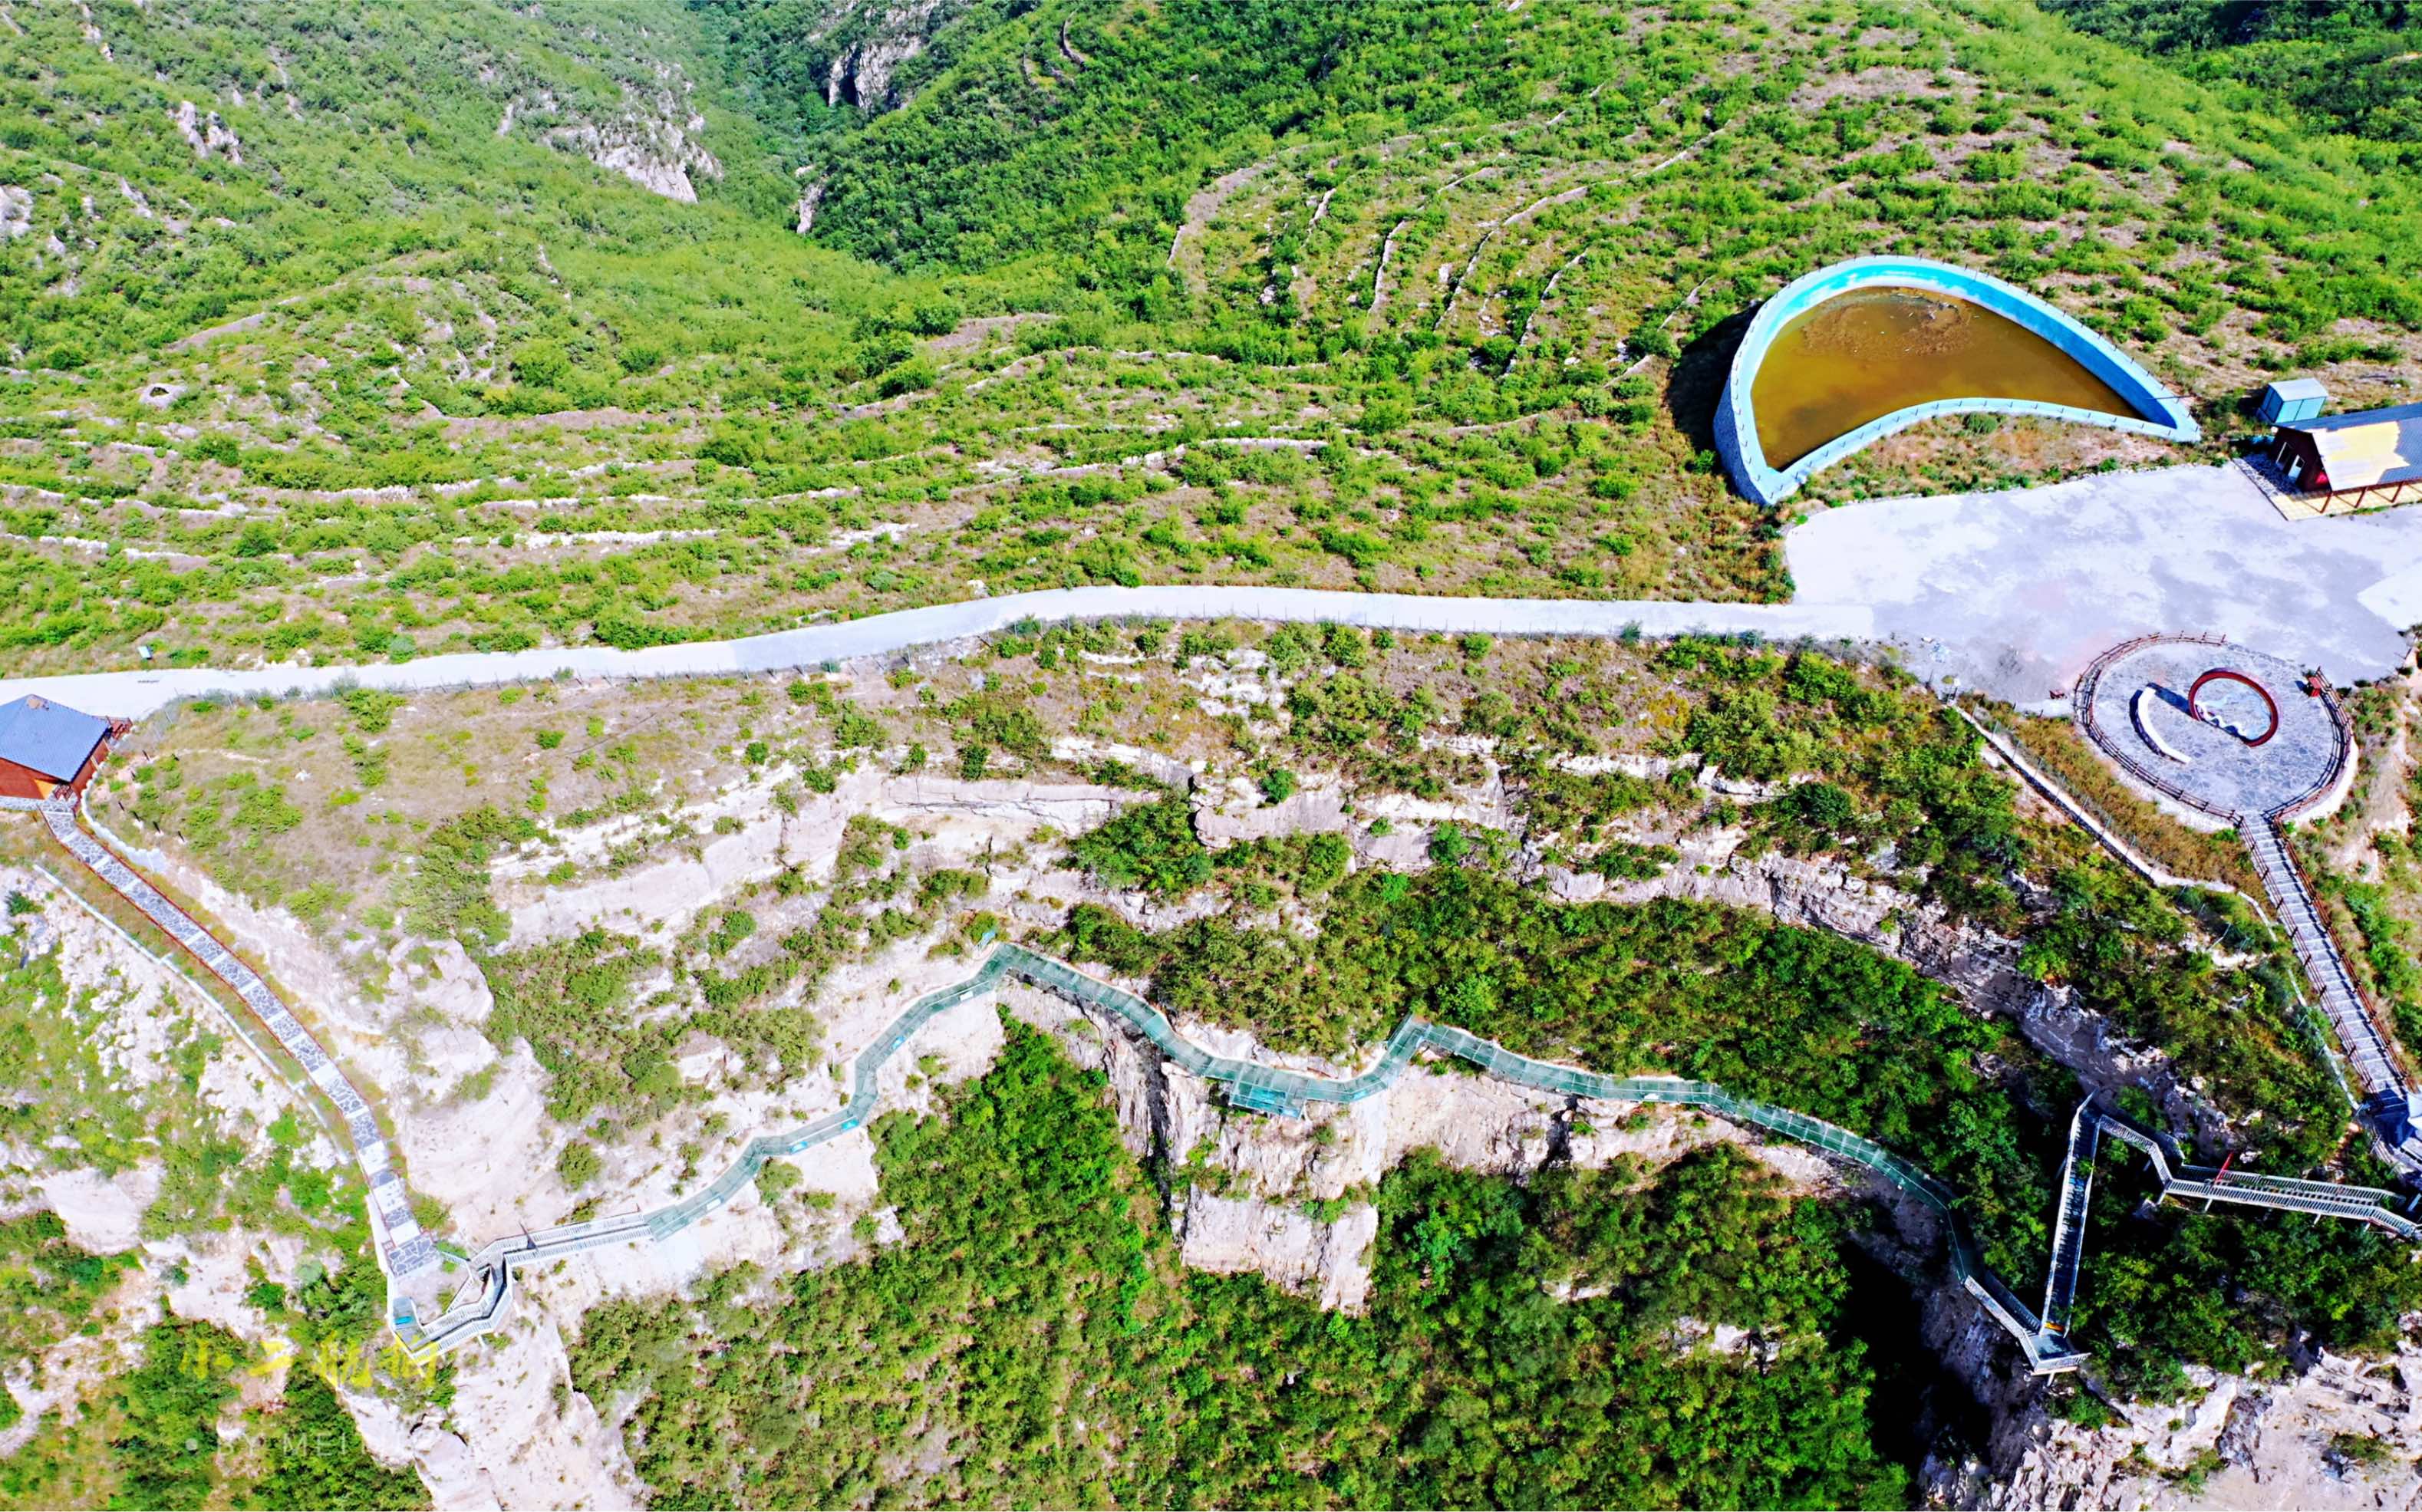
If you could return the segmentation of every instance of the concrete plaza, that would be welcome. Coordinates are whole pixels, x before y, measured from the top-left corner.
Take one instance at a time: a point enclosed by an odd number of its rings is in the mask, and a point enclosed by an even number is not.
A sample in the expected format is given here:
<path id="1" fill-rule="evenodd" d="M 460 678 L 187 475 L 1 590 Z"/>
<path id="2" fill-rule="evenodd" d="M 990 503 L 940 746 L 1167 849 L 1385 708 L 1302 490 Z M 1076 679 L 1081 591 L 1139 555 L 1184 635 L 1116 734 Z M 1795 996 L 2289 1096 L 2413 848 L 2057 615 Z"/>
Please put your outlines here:
<path id="1" fill-rule="evenodd" d="M 1822 512 L 1786 534 L 1785 546 L 1800 607 L 1857 606 L 1873 614 L 1876 638 L 1902 646 L 1913 671 L 1938 685 L 1946 677 L 2025 705 L 2069 686 L 2096 654 L 2129 638 L 2161 631 L 2216 633 L 2302 667 L 2319 667 L 2339 685 L 2387 673 L 2405 656 L 2404 628 L 2422 622 L 2422 509 L 2288 522 L 2238 467 L 2221 465 L 2113 473 L 2041 488 L 1849 504 Z"/>

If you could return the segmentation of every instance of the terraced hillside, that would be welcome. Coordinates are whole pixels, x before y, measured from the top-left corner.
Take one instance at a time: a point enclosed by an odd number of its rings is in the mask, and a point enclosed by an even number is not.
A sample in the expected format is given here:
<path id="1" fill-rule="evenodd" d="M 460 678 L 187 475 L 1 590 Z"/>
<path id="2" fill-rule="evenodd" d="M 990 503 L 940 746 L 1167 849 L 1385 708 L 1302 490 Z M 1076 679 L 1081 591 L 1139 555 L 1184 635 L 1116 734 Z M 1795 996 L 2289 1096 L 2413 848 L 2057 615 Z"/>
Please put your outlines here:
<path id="1" fill-rule="evenodd" d="M 638 645 L 1057 583 L 1221 580 L 1474 593 L 1773 599 L 1789 591 L 1769 518 L 1727 491 L 1708 451 L 1712 387 L 1742 314 L 1791 276 L 1836 256 L 1895 248 L 1980 264 L 2044 293 L 2142 355 L 2225 439 L 2250 387 L 2274 370 L 2317 370 L 2348 403 L 2402 394 L 2422 346 L 2422 239 L 2409 165 L 2379 143 L 2311 135 L 2014 3 L 1849 3 L 1218 6 L 1189 1 L 1145 9 L 1093 4 L 900 11 L 820 32 L 825 13 L 755 4 L 446 15 L 410 6 L 291 23 L 239 10 L 27 6 L 6 49 L 7 326 L 0 661 L 13 670 L 133 665 L 138 644 L 180 665 L 371 657 L 587 641 Z M 2175 454 L 2144 440 L 1977 420 L 1911 431 L 1821 480 L 1814 499 L 2033 480 Z M 881 65 L 889 82 L 846 99 L 832 80 Z"/>

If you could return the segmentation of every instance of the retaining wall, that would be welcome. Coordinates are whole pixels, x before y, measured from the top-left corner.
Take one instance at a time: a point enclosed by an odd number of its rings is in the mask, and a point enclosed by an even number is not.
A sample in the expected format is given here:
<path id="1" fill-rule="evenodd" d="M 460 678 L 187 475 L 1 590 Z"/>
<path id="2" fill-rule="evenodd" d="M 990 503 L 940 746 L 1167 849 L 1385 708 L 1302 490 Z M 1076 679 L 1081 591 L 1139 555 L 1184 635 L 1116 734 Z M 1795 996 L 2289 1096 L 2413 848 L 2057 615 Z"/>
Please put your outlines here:
<path id="1" fill-rule="evenodd" d="M 1803 276 L 1765 304 L 1754 317 L 1734 359 L 1721 396 L 1715 429 L 1718 450 L 1739 491 L 1762 505 L 1771 505 L 1799 489 L 1808 478 L 1890 433 L 1939 416 L 1979 413 L 2047 417 L 2192 444 L 2201 433 L 2180 401 L 2112 343 L 2047 302 L 1990 275 L 1926 259 L 1894 256 L 1852 259 Z M 1774 339 L 1790 321 L 1832 297 L 1864 288 L 1908 288 L 1969 300 L 2050 341 L 2139 409 L 2135 417 L 2034 401 L 1984 397 L 1950 399 L 1904 407 L 1851 431 L 1781 469 L 1769 463 L 1757 435 L 1753 391 L 1754 379 Z"/>

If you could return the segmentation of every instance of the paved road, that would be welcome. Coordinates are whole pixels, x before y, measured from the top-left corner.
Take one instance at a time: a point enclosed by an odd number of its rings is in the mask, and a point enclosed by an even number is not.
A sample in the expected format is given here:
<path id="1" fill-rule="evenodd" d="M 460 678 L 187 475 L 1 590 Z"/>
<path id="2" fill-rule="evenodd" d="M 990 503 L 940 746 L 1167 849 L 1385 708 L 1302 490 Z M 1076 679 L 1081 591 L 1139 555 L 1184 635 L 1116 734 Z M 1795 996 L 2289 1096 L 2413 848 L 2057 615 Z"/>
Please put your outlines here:
<path id="1" fill-rule="evenodd" d="M 740 639 L 623 652 L 599 647 L 432 656 L 399 665 L 102 673 L 0 681 L 0 701 L 35 691 L 93 713 L 137 718 L 182 697 L 323 692 L 342 680 L 403 691 L 572 675 L 623 678 L 764 672 L 995 632 L 1023 618 L 1050 621 L 1140 617 L 1345 622 L 1416 631 L 1612 636 L 1634 624 L 1646 634 L 1752 631 L 1776 638 L 1884 639 L 1905 647 L 1912 669 L 1934 683 L 1948 676 L 2023 705 L 2068 685 L 2100 650 L 2142 633 L 2207 630 L 2327 671 L 2339 684 L 2385 674 L 2404 658 L 2406 623 L 2422 621 L 2422 509 L 2288 523 L 2234 466 L 2119 472 L 2037 489 L 1857 504 L 1827 511 L 1785 537 L 1798 598 L 1782 606 L 1636 601 L 1502 600 L 1219 585 L 1055 590 L 916 609 Z"/>
<path id="2" fill-rule="evenodd" d="M 1046 622 L 1135 618 L 1328 622 L 1455 634 L 1616 636 L 1631 625 L 1655 638 L 1690 631 L 1753 632 L 1776 638 L 1864 639 L 1873 632 L 1872 618 L 1859 606 L 1741 605 L 1649 601 L 1499 600 L 1258 587 L 1207 585 L 1138 588 L 1093 587 L 1039 591 L 916 609 L 740 639 L 625 651 L 596 647 L 431 656 L 405 663 L 235 671 L 202 669 L 116 672 L 0 680 L 0 702 L 32 692 L 90 713 L 136 719 L 183 697 L 324 692 L 342 682 L 403 691 L 545 679 L 564 670 L 580 677 L 634 678 L 765 672 L 877 654 L 998 631 L 1025 618 Z"/>
<path id="3" fill-rule="evenodd" d="M 1878 636 L 1908 649 L 1911 668 L 1933 682 L 1948 675 L 2020 704 L 2034 703 L 2070 685 L 2098 653 L 2132 637 L 2162 631 L 2216 633 L 2303 666 L 2319 666 L 2340 685 L 2390 672 L 2405 656 L 2404 628 L 2422 620 L 2422 508 L 2298 522 L 2285 521 L 2241 471 L 2225 465 L 2107 474 L 2042 488 L 1853 504 L 1824 512 L 1786 535 L 1785 546 L 1800 607 L 1851 607 L 1872 614 Z"/>

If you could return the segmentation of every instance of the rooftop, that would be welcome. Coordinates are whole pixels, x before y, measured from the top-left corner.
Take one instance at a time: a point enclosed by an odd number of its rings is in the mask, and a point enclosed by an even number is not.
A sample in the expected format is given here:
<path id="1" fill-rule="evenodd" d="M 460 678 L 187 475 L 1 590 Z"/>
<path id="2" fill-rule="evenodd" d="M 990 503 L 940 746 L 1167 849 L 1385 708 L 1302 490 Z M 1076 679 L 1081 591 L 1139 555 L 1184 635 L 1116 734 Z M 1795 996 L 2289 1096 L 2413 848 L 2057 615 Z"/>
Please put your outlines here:
<path id="1" fill-rule="evenodd" d="M 2283 433 L 2302 432 L 2311 435 L 2332 491 L 2422 480 L 2422 402 L 2283 425 Z"/>
<path id="2" fill-rule="evenodd" d="M 111 728 L 107 720 L 29 695 L 0 706 L 0 758 L 58 780 L 72 780 Z"/>
<path id="3" fill-rule="evenodd" d="M 2381 409 L 2353 412 L 2293 422 L 2283 428 L 2313 432 L 2332 431 L 2382 423 L 2405 423 L 2422 420 L 2422 402 Z"/>

